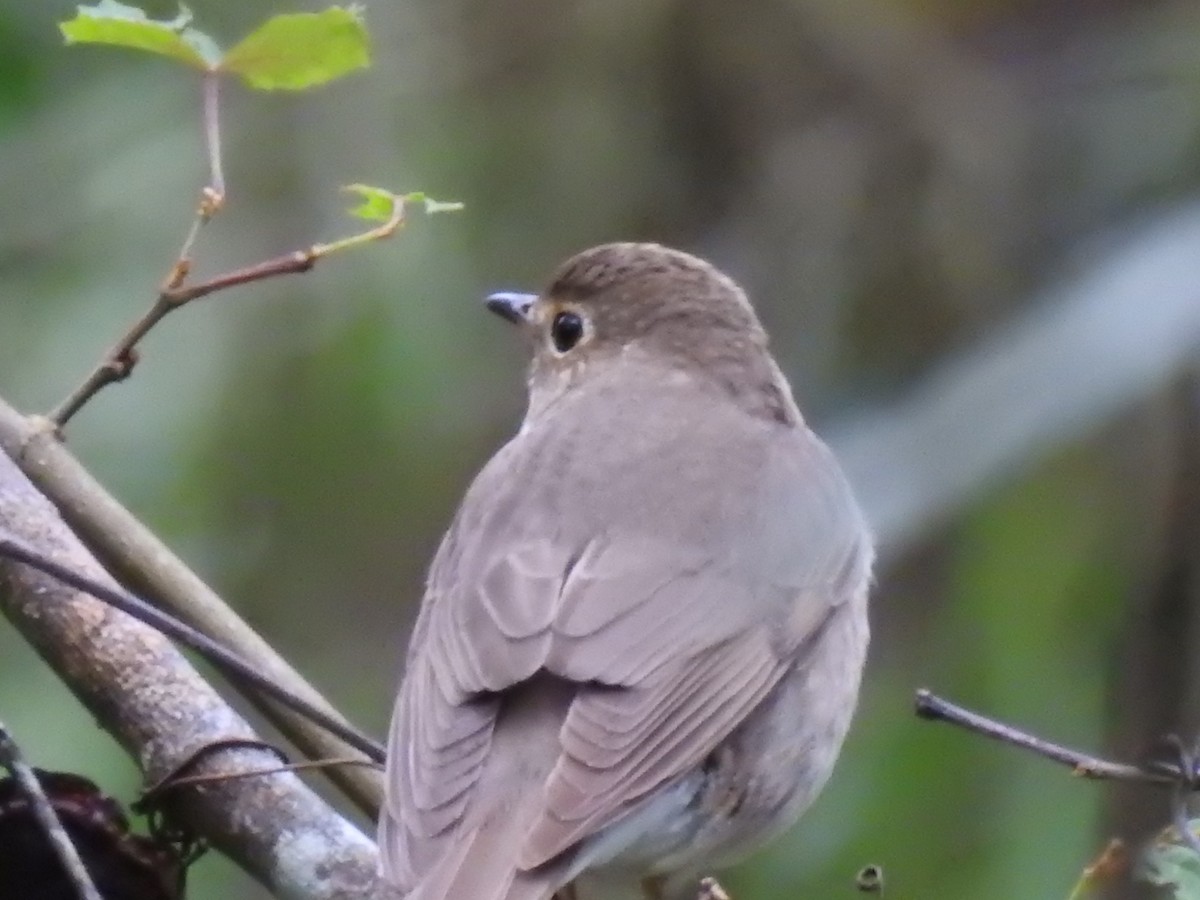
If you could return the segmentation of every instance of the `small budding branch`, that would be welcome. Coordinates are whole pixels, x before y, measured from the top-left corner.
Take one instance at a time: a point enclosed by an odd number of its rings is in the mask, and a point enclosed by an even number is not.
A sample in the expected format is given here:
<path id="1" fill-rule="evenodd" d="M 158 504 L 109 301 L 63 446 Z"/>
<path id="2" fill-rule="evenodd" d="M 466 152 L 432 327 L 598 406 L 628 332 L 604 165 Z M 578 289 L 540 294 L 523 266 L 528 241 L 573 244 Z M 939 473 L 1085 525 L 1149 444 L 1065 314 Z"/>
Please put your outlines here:
<path id="1" fill-rule="evenodd" d="M 227 199 L 220 140 L 219 86 L 223 78 L 237 77 L 250 88 L 261 90 L 302 90 L 319 86 L 370 64 L 369 44 L 359 8 L 332 7 L 322 12 L 281 15 L 269 19 L 225 52 L 212 37 L 191 26 L 191 14 L 185 11 L 171 21 L 152 20 L 141 9 L 109 0 L 103 0 L 94 7 L 80 7 L 76 16 L 59 27 L 67 43 L 100 44 L 130 48 L 168 57 L 200 73 L 203 87 L 203 121 L 209 173 L 188 232 L 150 308 L 128 328 L 81 383 L 45 417 L 57 432 L 103 387 L 127 379 L 139 361 L 138 344 L 165 316 L 190 302 L 230 288 L 280 276 L 308 272 L 321 258 L 393 236 L 405 223 L 408 210 L 416 203 L 428 214 L 461 210 L 462 203 L 437 201 L 420 192 L 399 193 L 363 184 L 353 184 L 343 189 L 359 197 L 350 215 L 379 224 L 330 242 L 321 243 L 189 284 L 193 266 L 192 250 L 203 228 L 225 207 Z"/>

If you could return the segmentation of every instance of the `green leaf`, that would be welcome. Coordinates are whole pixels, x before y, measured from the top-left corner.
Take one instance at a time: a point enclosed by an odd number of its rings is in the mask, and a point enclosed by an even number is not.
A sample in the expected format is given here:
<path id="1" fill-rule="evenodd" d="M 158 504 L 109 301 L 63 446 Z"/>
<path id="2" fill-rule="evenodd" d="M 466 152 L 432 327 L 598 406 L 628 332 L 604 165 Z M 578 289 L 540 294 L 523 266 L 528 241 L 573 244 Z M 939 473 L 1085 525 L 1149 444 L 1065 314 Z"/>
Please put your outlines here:
<path id="1" fill-rule="evenodd" d="M 461 211 L 465 205 L 457 201 L 439 201 L 429 197 L 422 192 L 413 192 L 403 195 L 398 195 L 385 189 L 363 184 L 352 184 L 344 187 L 344 191 L 359 195 L 360 203 L 349 210 L 350 214 L 369 221 L 387 221 L 395 217 L 397 204 L 421 203 L 426 214 Z"/>
<path id="2" fill-rule="evenodd" d="M 220 62 L 219 69 L 240 76 L 249 86 L 262 90 L 299 90 L 325 83 L 369 64 L 369 46 L 366 30 L 357 7 L 332 7 L 322 12 L 279 15 L 271 18 L 228 51 Z"/>
<path id="3" fill-rule="evenodd" d="M 1156 845 L 1149 849 L 1143 861 L 1143 876 L 1151 883 L 1172 888 L 1175 900 L 1200 900 L 1200 856 L 1189 847 L 1178 845 Z"/>
<path id="4" fill-rule="evenodd" d="M 162 21 L 149 19 L 143 10 L 111 0 L 102 0 L 93 7 L 79 6 L 75 18 L 58 24 L 67 44 L 84 43 L 119 46 L 142 50 L 173 58 L 198 68 L 207 70 L 215 66 L 221 56 L 219 48 L 209 36 L 189 26 L 192 14 L 184 7 L 174 20 Z"/>
<path id="5" fill-rule="evenodd" d="M 359 203 L 348 211 L 353 216 L 370 221 L 389 221 L 395 214 L 396 203 L 404 200 L 393 193 L 384 189 L 362 184 L 352 184 L 344 187 L 344 191 L 358 195 L 360 199 Z"/>

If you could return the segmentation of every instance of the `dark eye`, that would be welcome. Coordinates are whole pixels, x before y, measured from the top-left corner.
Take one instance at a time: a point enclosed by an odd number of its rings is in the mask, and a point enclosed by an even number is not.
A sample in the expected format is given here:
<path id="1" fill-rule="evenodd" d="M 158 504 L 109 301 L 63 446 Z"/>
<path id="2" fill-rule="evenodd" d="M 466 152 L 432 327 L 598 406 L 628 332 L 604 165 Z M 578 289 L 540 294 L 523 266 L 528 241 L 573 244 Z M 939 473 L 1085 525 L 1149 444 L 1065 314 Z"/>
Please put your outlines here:
<path id="1" fill-rule="evenodd" d="M 584 322 L 581 316 L 573 312 L 567 311 L 561 311 L 555 316 L 551 325 L 551 336 L 554 346 L 558 352 L 565 353 L 574 347 L 584 335 Z"/>

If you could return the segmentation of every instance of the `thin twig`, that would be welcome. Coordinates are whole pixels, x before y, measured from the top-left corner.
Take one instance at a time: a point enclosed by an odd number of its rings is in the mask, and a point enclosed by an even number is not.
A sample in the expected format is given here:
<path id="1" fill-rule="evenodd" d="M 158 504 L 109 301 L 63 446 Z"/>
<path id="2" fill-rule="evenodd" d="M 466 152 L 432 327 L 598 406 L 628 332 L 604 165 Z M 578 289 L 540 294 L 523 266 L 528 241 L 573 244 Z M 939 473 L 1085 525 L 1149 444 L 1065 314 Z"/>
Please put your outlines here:
<path id="1" fill-rule="evenodd" d="M 1188 799 L 1193 791 L 1200 790 L 1200 781 L 1197 777 L 1196 753 L 1173 737 L 1177 758 L 1167 761 L 1157 761 L 1145 767 L 1114 762 L 1082 753 L 1048 741 L 949 702 L 924 688 L 916 692 L 916 712 L 919 717 L 937 721 L 945 721 L 982 735 L 1032 752 L 1051 760 L 1071 767 L 1075 774 L 1088 778 L 1171 787 L 1171 819 L 1179 840 L 1200 856 L 1200 838 L 1192 829 L 1189 819 Z M 1095 881 L 1112 875 L 1125 861 L 1120 843 L 1115 841 L 1095 865 L 1085 870 L 1070 896 L 1077 899 Z"/>
<path id="2" fill-rule="evenodd" d="M 283 275 L 303 273 L 311 269 L 320 256 L 311 250 L 296 251 L 220 275 L 192 285 L 165 291 L 163 297 L 168 306 L 172 309 L 221 290 Z"/>
<path id="3" fill-rule="evenodd" d="M 180 288 L 191 272 L 192 262 L 192 249 L 203 227 L 211 220 L 224 204 L 224 195 L 211 186 L 205 186 L 202 190 L 200 199 L 190 227 L 175 261 L 164 279 L 160 288 L 160 297 Z"/>
<path id="4" fill-rule="evenodd" d="M 393 195 L 391 197 L 391 208 L 387 219 L 377 226 L 368 230 L 324 244 L 316 244 L 308 251 L 314 259 L 370 242 L 390 238 L 405 224 L 409 197 L 405 195 Z M 354 186 L 346 189 L 351 190 Z"/>
<path id="5" fill-rule="evenodd" d="M 175 297 L 192 269 L 191 252 L 200 231 L 225 204 L 225 187 L 221 158 L 219 116 L 219 77 L 210 71 L 203 76 L 203 123 L 210 171 L 209 184 L 202 189 L 199 203 L 181 248 L 162 283 L 158 296 L 152 305 L 109 350 L 84 381 L 46 416 L 60 430 L 101 388 L 125 379 L 130 375 L 138 360 L 136 345 L 163 317 L 186 301 Z"/>
<path id="6" fill-rule="evenodd" d="M 218 207 L 225 195 L 225 185 L 223 172 L 219 120 L 219 89 L 220 73 L 208 70 L 203 76 L 203 92 L 204 96 L 203 109 L 206 142 L 210 171 L 210 187 L 218 198 Z"/>
<path id="7" fill-rule="evenodd" d="M 1053 743 L 952 703 L 925 689 L 916 691 L 915 711 L 919 717 L 936 721 L 945 721 L 974 732 L 1029 751 L 1072 768 L 1075 774 L 1086 778 L 1135 782 L 1168 786 L 1179 784 L 1186 775 L 1171 765 L 1156 766 L 1154 770 L 1137 766 L 1109 761 Z"/>
<path id="8" fill-rule="evenodd" d="M 127 378 L 136 364 L 137 358 L 134 346 L 171 308 L 161 297 L 154 304 L 105 355 L 83 382 L 57 406 L 46 415 L 56 428 L 62 428 L 83 406 L 93 396 L 104 387 Z"/>
<path id="9" fill-rule="evenodd" d="M 24 761 L 19 748 L 5 727 L 0 722 L 0 762 L 11 774 L 19 788 L 28 800 L 31 812 L 45 834 L 53 852 L 57 857 L 80 900 L 102 900 L 75 847 L 31 767 Z"/>
<path id="10" fill-rule="evenodd" d="M 181 287 L 191 270 L 191 252 L 201 230 L 224 207 L 226 192 L 222 164 L 219 118 L 219 78 L 216 72 L 209 71 L 204 74 L 202 82 L 203 96 L 203 127 L 209 163 L 209 182 L 201 191 L 201 197 L 191 224 L 180 251 L 160 289 L 160 296 Z"/>
<path id="11" fill-rule="evenodd" d="M 132 594 L 100 583 L 52 560 L 17 539 L 0 535 L 0 556 L 23 563 L 47 574 L 78 590 L 83 591 L 142 622 L 195 651 L 220 668 L 249 682 L 264 695 L 301 714 L 377 762 L 383 762 L 385 751 L 379 743 L 357 729 L 331 716 L 267 678 L 250 662 L 188 625 Z"/>
<path id="12" fill-rule="evenodd" d="M 136 346 L 166 315 L 191 301 L 223 289 L 283 275 L 309 271 L 318 257 L 310 250 L 291 253 L 227 273 L 187 287 L 178 284 L 187 273 L 188 261 L 182 256 L 177 261 L 153 305 L 137 320 L 105 355 L 103 359 L 81 384 L 47 416 L 56 428 L 62 428 L 101 388 L 129 377 L 138 360 Z"/>
<path id="13" fill-rule="evenodd" d="M 404 224 L 406 205 L 402 196 L 396 196 L 390 218 L 376 227 L 329 243 L 319 244 L 225 273 L 189 286 L 182 284 L 191 268 L 187 254 L 200 226 L 218 207 L 223 195 L 209 193 L 205 194 L 218 205 L 205 214 L 203 204 L 182 251 L 169 273 L 153 304 L 110 349 L 83 382 L 45 417 L 59 430 L 101 389 L 128 377 L 138 362 L 136 346 L 166 315 L 192 301 L 222 290 L 271 278 L 308 272 L 323 257 L 367 242 L 385 239 L 395 234 Z"/>
<path id="14" fill-rule="evenodd" d="M 238 779 L 260 777 L 287 772 L 294 773 L 318 770 L 336 766 L 373 766 L 378 767 L 378 763 L 361 758 L 342 758 L 334 759 L 282 763 L 276 766 L 210 775 L 193 775 L 169 777 L 144 790 L 140 798 L 131 808 L 136 812 L 149 807 L 163 794 L 182 787 L 225 782 Z"/>

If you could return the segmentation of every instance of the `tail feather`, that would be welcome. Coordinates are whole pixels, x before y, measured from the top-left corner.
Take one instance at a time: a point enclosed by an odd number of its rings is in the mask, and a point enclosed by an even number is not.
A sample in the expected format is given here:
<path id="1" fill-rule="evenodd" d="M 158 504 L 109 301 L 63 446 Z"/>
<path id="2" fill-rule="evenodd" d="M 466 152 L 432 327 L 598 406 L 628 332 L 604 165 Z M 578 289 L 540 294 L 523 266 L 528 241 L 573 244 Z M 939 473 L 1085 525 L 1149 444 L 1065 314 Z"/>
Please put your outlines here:
<path id="1" fill-rule="evenodd" d="M 449 839 L 444 853 L 420 878 L 405 900 L 549 900 L 564 886 L 569 860 L 555 861 L 530 872 L 518 870 L 519 856 L 531 825 L 542 814 L 544 785 L 560 753 L 558 734 L 573 692 L 568 684 L 557 679 L 536 678 L 511 691 L 498 717 L 489 756 L 468 811 L 458 831 Z"/>
<path id="2" fill-rule="evenodd" d="M 524 834 L 510 824 L 495 821 L 458 837 L 457 844 L 420 883 L 405 900 L 550 900 L 561 882 L 550 873 L 518 873 L 514 864 Z"/>

